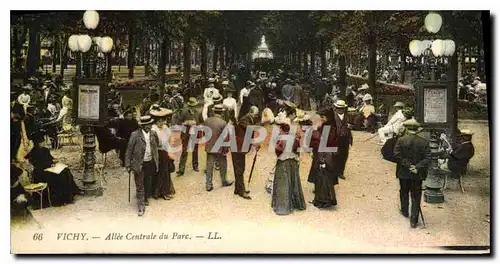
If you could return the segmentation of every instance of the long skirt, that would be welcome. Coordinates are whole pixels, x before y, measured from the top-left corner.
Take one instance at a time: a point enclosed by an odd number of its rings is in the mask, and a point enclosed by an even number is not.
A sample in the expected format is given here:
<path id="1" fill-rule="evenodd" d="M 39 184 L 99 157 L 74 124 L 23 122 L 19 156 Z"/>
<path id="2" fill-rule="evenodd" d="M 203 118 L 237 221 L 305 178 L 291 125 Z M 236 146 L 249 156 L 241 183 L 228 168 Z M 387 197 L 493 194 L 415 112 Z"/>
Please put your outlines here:
<path id="1" fill-rule="evenodd" d="M 74 196 L 80 193 L 81 191 L 75 182 L 72 174 L 70 170 L 66 168 L 59 174 L 49 172 L 40 170 L 34 170 L 34 182 L 36 183 L 43 182 L 47 183 L 50 190 L 50 198 L 52 206 L 62 206 L 68 204 L 72 204 L 74 201 Z M 44 190 L 43 199 L 44 199 L 43 204 L 44 208 L 49 206 L 48 193 L 48 189 Z M 33 204 L 34 209 L 38 209 L 39 205 L 39 199 L 38 195 L 34 195 Z"/>
<path id="2" fill-rule="evenodd" d="M 171 168 L 171 163 L 169 159 L 168 153 L 164 150 L 159 150 L 159 171 L 153 184 L 154 194 L 156 196 L 170 196 L 175 194 L 174 186 L 171 178 L 171 174 L 175 168 Z"/>
<path id="3" fill-rule="evenodd" d="M 294 209 L 303 210 L 307 209 L 300 180 L 299 173 L 299 162 L 293 159 L 288 159 L 283 161 L 279 159 L 277 162 L 273 184 L 272 205 L 274 212 L 278 215 L 289 215 Z"/>
<path id="4" fill-rule="evenodd" d="M 337 203 L 334 187 L 333 183 L 328 175 L 331 174 L 326 169 L 320 168 L 314 178 L 315 192 L 314 191 L 315 196 L 313 202 L 314 206 L 318 208 L 325 208 L 336 205 Z"/>

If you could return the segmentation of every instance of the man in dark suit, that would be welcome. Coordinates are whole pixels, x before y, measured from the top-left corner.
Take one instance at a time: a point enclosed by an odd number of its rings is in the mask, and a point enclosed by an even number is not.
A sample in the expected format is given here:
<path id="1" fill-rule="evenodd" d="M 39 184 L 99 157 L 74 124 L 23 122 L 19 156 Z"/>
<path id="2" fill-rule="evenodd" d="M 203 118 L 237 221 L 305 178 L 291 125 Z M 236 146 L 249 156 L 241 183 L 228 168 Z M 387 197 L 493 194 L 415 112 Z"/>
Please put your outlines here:
<path id="1" fill-rule="evenodd" d="M 411 194 L 411 212 L 410 223 L 412 228 L 416 227 L 418 222 L 418 218 L 420 211 L 420 206 L 422 190 L 422 181 L 426 179 L 428 166 L 429 166 L 429 142 L 416 134 L 420 131 L 420 125 L 415 119 L 411 119 L 404 122 L 403 124 L 407 132 L 408 133 L 398 139 L 394 148 L 394 158 L 397 162 L 396 175 L 400 182 L 400 192 L 401 212 L 403 216 L 408 217 L 409 198 L 408 195 Z"/>
<path id="2" fill-rule="evenodd" d="M 185 126 L 185 130 L 181 134 L 182 147 L 182 151 L 179 163 L 179 169 L 177 173 L 178 177 L 184 175 L 186 162 L 188 153 L 187 154 L 190 137 L 190 131 L 191 127 L 201 124 L 203 122 L 201 114 L 197 107 L 199 102 L 194 97 L 190 97 L 185 107 L 181 112 L 177 123 Z M 192 162 L 193 170 L 197 172 L 199 171 L 198 166 L 198 144 L 194 144 L 192 151 Z M 199 132 L 197 136 L 199 138 Z"/>
<path id="3" fill-rule="evenodd" d="M 345 179 L 344 173 L 346 164 L 349 154 L 349 149 L 353 142 L 352 134 L 348 124 L 346 110 L 348 106 L 343 100 L 337 100 L 334 104 L 335 108 L 333 122 L 332 122 L 335 127 L 335 136 L 337 144 L 338 150 L 337 154 L 333 156 L 334 160 L 334 176 L 337 176 L 342 179 Z"/>
<path id="4" fill-rule="evenodd" d="M 209 193 L 213 189 L 213 185 L 212 181 L 213 177 L 213 170 L 216 160 L 220 168 L 221 182 L 224 187 L 232 185 L 233 182 L 228 182 L 226 177 L 227 171 L 227 157 L 226 155 L 228 151 L 227 148 L 218 148 L 216 143 L 221 135 L 227 124 L 222 115 L 224 108 L 222 104 L 218 104 L 213 107 L 214 115 L 210 117 L 205 121 L 204 125 L 208 127 L 211 130 L 212 134 L 210 138 L 205 145 L 205 150 L 207 154 L 206 167 L 206 189 Z"/>
<path id="5" fill-rule="evenodd" d="M 139 122 L 140 128 L 132 133 L 127 147 L 125 159 L 125 166 L 129 173 L 133 170 L 136 188 L 136 192 L 138 207 L 138 215 L 141 216 L 145 213 L 145 206 L 149 205 L 147 198 L 152 195 L 152 189 L 151 182 L 153 175 L 157 173 L 159 168 L 159 161 L 158 150 L 159 140 L 158 136 L 154 130 L 150 130 L 153 120 L 150 116 L 141 116 Z"/>
<path id="6" fill-rule="evenodd" d="M 231 153 L 232 157 L 235 180 L 235 187 L 234 194 L 238 195 L 245 199 L 251 199 L 251 197 L 246 193 L 244 181 L 244 176 L 246 155 L 249 151 L 249 149 L 243 149 L 243 144 L 246 132 L 248 126 L 255 125 L 258 121 L 258 115 L 259 111 L 256 106 L 252 106 L 248 114 L 239 119 L 235 127 L 235 137 L 236 139 L 237 151 Z"/>
<path id="7" fill-rule="evenodd" d="M 460 130 L 460 144 L 454 148 L 452 152 L 447 156 L 448 161 L 447 162 L 447 166 L 449 170 L 453 173 L 457 174 L 463 173 L 466 169 L 470 159 L 474 156 L 475 150 L 473 145 L 471 141 L 472 139 L 473 131 L 466 129 Z"/>

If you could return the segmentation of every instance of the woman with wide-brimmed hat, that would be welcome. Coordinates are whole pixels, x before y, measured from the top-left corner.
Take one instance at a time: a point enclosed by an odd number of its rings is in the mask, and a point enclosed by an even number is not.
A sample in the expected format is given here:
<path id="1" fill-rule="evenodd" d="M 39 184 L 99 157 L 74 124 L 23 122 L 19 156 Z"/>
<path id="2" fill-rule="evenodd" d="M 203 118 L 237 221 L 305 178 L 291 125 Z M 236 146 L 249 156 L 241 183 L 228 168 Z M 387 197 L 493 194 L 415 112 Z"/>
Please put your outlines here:
<path id="1" fill-rule="evenodd" d="M 157 134 L 159 139 L 158 153 L 159 157 L 159 170 L 152 180 L 152 184 L 153 198 L 155 199 L 162 198 L 169 201 L 175 193 L 175 189 L 171 177 L 171 173 L 175 171 L 174 160 L 169 156 L 168 149 L 169 144 L 168 141 L 169 132 L 168 134 L 167 118 L 172 115 L 173 111 L 169 109 L 160 107 L 156 104 L 150 108 L 150 115 L 153 117 L 154 121 L 152 128 Z"/>
<path id="2" fill-rule="evenodd" d="M 286 145 L 287 141 L 283 140 L 278 140 L 276 144 L 275 151 L 277 158 L 274 180 L 273 181 L 272 206 L 275 213 L 279 215 L 286 215 L 291 214 L 294 209 L 301 210 L 305 210 L 306 206 L 299 175 L 299 157 L 298 148 L 300 144 L 300 138 L 297 134 L 293 142 L 292 151 L 287 151 Z M 284 112 L 280 112 L 273 122 L 280 127 L 280 136 L 285 136 L 289 134 L 291 121 Z"/>

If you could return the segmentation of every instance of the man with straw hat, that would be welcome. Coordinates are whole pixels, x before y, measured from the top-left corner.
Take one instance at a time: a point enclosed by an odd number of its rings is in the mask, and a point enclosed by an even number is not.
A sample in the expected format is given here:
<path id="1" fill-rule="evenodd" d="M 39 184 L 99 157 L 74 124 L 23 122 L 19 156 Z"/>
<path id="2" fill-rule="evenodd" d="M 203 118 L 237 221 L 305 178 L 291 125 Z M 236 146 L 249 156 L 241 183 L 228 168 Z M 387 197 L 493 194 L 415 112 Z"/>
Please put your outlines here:
<path id="1" fill-rule="evenodd" d="M 145 206 L 149 206 L 148 198 L 148 194 L 152 194 L 152 177 L 159 171 L 159 158 L 158 154 L 159 138 L 155 131 L 150 130 L 154 119 L 149 115 L 145 116 L 141 116 L 138 123 L 140 127 L 139 129 L 132 133 L 131 137 L 128 143 L 126 154 L 125 163 L 128 173 L 133 172 L 136 188 L 136 193 L 138 208 L 138 215 L 141 216 L 145 214 Z"/>
<path id="2" fill-rule="evenodd" d="M 242 117 L 235 125 L 235 134 L 237 149 L 231 153 L 234 172 L 235 178 L 235 187 L 234 194 L 239 196 L 245 199 L 252 199 L 245 190 L 244 177 L 246 154 L 249 152 L 250 148 L 246 149 L 243 149 L 243 144 L 248 126 L 256 125 L 259 121 L 258 119 L 259 109 L 255 106 L 251 106 L 249 113 Z M 258 151 L 259 145 L 256 146 L 256 151 Z M 255 132 L 252 135 L 253 138 L 255 136 Z"/>
<path id="3" fill-rule="evenodd" d="M 190 97 L 187 102 L 185 107 L 182 111 L 179 118 L 177 123 L 185 126 L 185 130 L 181 134 L 182 147 L 182 151 L 179 163 L 179 170 L 177 171 L 177 175 L 180 176 L 184 175 L 185 170 L 185 166 L 187 158 L 188 145 L 190 138 L 190 132 L 191 128 L 195 126 L 204 123 L 200 112 L 198 108 L 198 100 L 194 97 Z M 198 166 L 198 144 L 195 144 L 192 150 L 192 162 L 193 170 L 197 172 L 199 171 Z M 199 132 L 197 136 L 199 138 Z"/>
<path id="4" fill-rule="evenodd" d="M 404 217 L 409 217 L 409 192 L 411 196 L 411 210 L 410 223 L 412 228 L 416 227 L 418 222 L 418 218 L 420 211 L 420 206 L 422 190 L 422 182 L 426 179 L 429 162 L 429 144 L 427 140 L 417 135 L 421 129 L 421 125 L 416 120 L 412 118 L 403 123 L 407 133 L 398 139 L 394 148 L 394 158 L 397 162 L 396 175 L 400 182 L 400 191 L 401 213 Z"/>
<path id="5" fill-rule="evenodd" d="M 172 115 L 173 111 L 166 108 L 162 108 L 158 105 L 152 105 L 150 112 L 154 119 L 154 123 L 151 128 L 156 132 L 159 138 L 158 154 L 159 156 L 159 171 L 152 180 L 153 199 L 163 198 L 165 200 L 170 200 L 175 193 L 175 191 L 171 177 L 171 173 L 175 171 L 173 159 L 169 156 L 168 149 L 169 144 L 168 141 L 168 135 L 167 118 Z"/>
<path id="6" fill-rule="evenodd" d="M 396 110 L 395 114 L 394 114 L 385 126 L 381 127 L 378 131 L 380 141 L 379 145 L 384 145 L 387 140 L 393 137 L 393 134 L 397 132 L 401 127 L 404 121 L 408 120 L 407 119 L 403 113 L 404 104 L 401 102 L 396 102 L 394 106 Z"/>
<path id="7" fill-rule="evenodd" d="M 335 108 L 335 112 L 333 116 L 332 124 L 335 128 L 335 136 L 337 143 L 338 151 L 336 155 L 334 155 L 334 166 L 333 170 L 334 174 L 334 177 L 338 177 L 342 179 L 346 179 L 344 173 L 346 164 L 349 154 L 349 149 L 353 142 L 351 131 L 348 125 L 346 113 L 347 107 L 348 107 L 345 101 L 341 100 L 337 100 L 334 104 Z"/>
<path id="8" fill-rule="evenodd" d="M 471 141 L 474 133 L 468 129 L 462 129 L 459 136 L 460 144 L 455 147 L 447 156 L 446 154 L 447 162 L 441 167 L 446 171 L 454 173 L 458 175 L 464 173 L 470 160 L 475 154 L 475 150 L 473 145 Z"/>
<path id="9" fill-rule="evenodd" d="M 222 116 L 224 111 L 224 107 L 221 103 L 214 106 L 214 115 L 210 117 L 205 121 L 204 125 L 208 127 L 212 131 L 212 135 L 205 145 L 205 150 L 207 154 L 206 167 L 206 189 L 209 193 L 213 188 L 213 169 L 216 161 L 220 167 L 220 173 L 222 185 L 224 187 L 230 186 L 233 182 L 227 181 L 227 152 L 225 148 L 218 148 L 216 143 L 223 131 L 227 124 L 224 120 Z"/>

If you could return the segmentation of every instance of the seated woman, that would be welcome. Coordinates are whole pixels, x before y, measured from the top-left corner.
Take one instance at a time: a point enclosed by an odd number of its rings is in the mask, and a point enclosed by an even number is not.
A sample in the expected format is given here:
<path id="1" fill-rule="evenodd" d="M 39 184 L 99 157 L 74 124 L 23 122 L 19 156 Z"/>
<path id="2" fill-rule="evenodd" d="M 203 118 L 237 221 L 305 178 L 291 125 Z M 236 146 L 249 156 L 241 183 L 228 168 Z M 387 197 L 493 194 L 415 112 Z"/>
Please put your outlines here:
<path id="1" fill-rule="evenodd" d="M 354 119 L 354 130 L 362 130 L 364 124 L 368 132 L 374 133 L 375 131 L 376 117 L 375 112 L 375 108 L 372 104 L 372 96 L 368 94 L 366 94 L 363 98 L 363 104 L 360 109 L 358 114 Z"/>
<path id="2" fill-rule="evenodd" d="M 30 151 L 26 157 L 27 160 L 29 160 L 33 167 L 33 183 L 38 183 L 42 182 L 47 183 L 50 190 L 51 203 L 55 206 L 61 206 L 67 204 L 74 203 L 73 199 L 75 195 L 80 193 L 81 191 L 76 184 L 70 171 L 67 167 L 58 173 L 46 171 L 54 165 L 55 165 L 55 161 L 47 148 L 40 146 L 44 139 L 39 137 L 33 140 L 34 144 L 34 148 Z M 43 195 L 44 200 L 43 205 L 49 205 L 48 200 L 48 195 Z M 35 202 L 34 207 L 38 206 L 39 202 Z M 44 192 L 48 192 L 47 188 Z M 39 197 L 35 196 L 36 200 Z"/>

